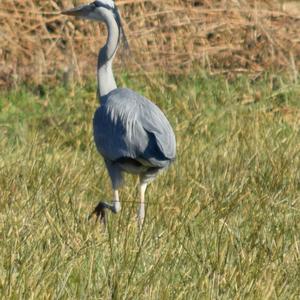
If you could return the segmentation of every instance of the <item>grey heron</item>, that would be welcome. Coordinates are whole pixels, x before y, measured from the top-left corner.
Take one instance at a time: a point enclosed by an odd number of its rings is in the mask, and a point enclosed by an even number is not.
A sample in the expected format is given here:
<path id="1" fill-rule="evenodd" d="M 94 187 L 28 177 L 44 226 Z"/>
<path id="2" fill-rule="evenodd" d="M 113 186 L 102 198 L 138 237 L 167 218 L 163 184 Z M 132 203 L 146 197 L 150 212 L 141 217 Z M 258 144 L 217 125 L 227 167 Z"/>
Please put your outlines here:
<path id="1" fill-rule="evenodd" d="M 154 103 L 130 89 L 124 88 L 117 88 L 112 69 L 112 63 L 122 38 L 126 39 L 118 9 L 113 0 L 98 0 L 91 3 L 63 11 L 62 14 L 68 15 L 95 21 L 104 22 L 107 28 L 108 35 L 106 44 L 99 52 L 97 68 L 97 94 L 100 104 L 95 113 L 93 121 L 94 139 L 97 149 L 103 157 L 112 183 L 113 195 L 112 203 L 100 202 L 93 212 L 105 222 L 105 208 L 117 214 L 121 208 L 119 196 L 119 189 L 122 185 L 124 172 L 138 175 L 140 179 L 139 185 L 140 201 L 138 212 L 139 225 L 142 225 L 145 217 L 145 193 L 147 186 L 161 171 L 165 169 L 174 161 L 176 154 L 176 142 L 174 133 L 169 122 L 163 113 Z"/>

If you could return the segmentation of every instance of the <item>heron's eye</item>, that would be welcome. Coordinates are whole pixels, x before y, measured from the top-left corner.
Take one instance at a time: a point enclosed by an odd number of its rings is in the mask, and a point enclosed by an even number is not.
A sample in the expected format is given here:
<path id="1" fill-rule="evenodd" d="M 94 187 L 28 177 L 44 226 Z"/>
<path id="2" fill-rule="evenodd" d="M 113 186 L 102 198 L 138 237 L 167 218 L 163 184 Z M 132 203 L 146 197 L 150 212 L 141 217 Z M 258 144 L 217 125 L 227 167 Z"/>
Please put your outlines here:
<path id="1" fill-rule="evenodd" d="M 115 8 L 114 2 L 111 0 L 104 0 L 100 1 L 94 1 L 93 3 L 95 7 L 102 7 L 107 9 L 112 10 Z"/>

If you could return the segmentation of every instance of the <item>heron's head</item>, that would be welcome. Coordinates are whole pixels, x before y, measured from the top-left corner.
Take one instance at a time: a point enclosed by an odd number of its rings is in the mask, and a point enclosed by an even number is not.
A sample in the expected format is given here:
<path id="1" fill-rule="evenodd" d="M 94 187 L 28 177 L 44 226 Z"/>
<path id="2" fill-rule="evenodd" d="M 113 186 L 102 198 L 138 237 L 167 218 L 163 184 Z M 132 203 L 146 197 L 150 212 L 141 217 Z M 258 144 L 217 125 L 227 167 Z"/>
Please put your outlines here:
<path id="1" fill-rule="evenodd" d="M 119 40 L 123 43 L 123 48 L 129 50 L 129 46 L 122 24 L 120 15 L 118 9 L 113 0 L 97 0 L 89 4 L 83 5 L 67 10 L 60 12 L 63 14 L 91 20 L 106 22 L 110 17 L 114 18 L 118 26 L 119 30 Z"/>
<path id="2" fill-rule="evenodd" d="M 60 12 L 63 14 L 91 20 L 100 21 L 105 21 L 107 14 L 108 14 L 112 13 L 115 17 L 119 17 L 118 11 L 116 6 L 113 0 L 97 0 L 89 4 L 83 5 L 67 10 Z"/>

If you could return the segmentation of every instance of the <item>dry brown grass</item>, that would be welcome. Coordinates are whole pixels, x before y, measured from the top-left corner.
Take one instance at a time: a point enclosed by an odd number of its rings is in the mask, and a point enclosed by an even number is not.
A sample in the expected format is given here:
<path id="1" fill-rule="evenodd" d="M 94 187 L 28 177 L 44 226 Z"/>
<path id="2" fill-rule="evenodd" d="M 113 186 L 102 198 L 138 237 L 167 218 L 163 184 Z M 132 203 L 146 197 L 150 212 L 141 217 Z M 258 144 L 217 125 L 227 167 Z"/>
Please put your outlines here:
<path id="1" fill-rule="evenodd" d="M 230 75 L 242 73 L 246 73 L 258 76 L 266 70 L 287 70 L 295 77 L 300 64 L 300 16 L 290 12 L 286 5 L 281 7 L 273 1 L 211 0 L 166 0 L 162 1 L 130 0 L 119 0 L 118 3 L 129 40 L 132 53 L 127 65 L 132 71 L 141 69 L 148 72 L 162 69 L 172 74 L 187 73 L 197 64 L 205 68 L 212 73 L 225 73 Z M 21 82 L 40 84 L 47 82 L 54 82 L 58 79 L 67 81 L 80 80 L 94 73 L 95 58 L 99 48 L 105 39 L 104 28 L 98 24 L 66 18 L 58 14 L 61 9 L 73 6 L 76 1 L 65 0 L 55 1 L 26 0 L 20 1 L 2 0 L 0 4 L 0 87 L 9 86 Z"/>

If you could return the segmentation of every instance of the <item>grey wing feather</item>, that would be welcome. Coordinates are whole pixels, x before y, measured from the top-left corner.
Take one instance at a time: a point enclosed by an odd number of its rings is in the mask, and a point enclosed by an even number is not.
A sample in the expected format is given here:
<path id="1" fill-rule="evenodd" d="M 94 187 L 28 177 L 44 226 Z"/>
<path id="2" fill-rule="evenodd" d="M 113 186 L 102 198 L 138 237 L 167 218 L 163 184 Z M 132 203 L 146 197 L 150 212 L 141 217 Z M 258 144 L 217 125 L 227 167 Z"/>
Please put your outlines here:
<path id="1" fill-rule="evenodd" d="M 157 106 L 147 99 L 128 89 L 116 89 L 110 93 L 102 100 L 102 104 L 95 113 L 94 120 L 94 135 L 96 144 L 99 152 L 107 159 L 114 161 L 123 157 L 127 157 L 139 160 L 143 163 L 155 166 L 162 167 L 166 166 L 171 160 L 175 159 L 176 151 L 176 145 L 175 136 L 171 127 L 167 119 Z"/>
<path id="2" fill-rule="evenodd" d="M 164 115 L 158 107 L 154 105 L 149 110 L 146 104 L 142 110 L 143 112 L 141 116 L 141 123 L 143 127 L 147 132 L 152 133 L 155 137 L 157 145 L 164 156 L 169 159 L 174 159 L 176 154 L 175 140 L 175 136 L 170 124 Z"/>

